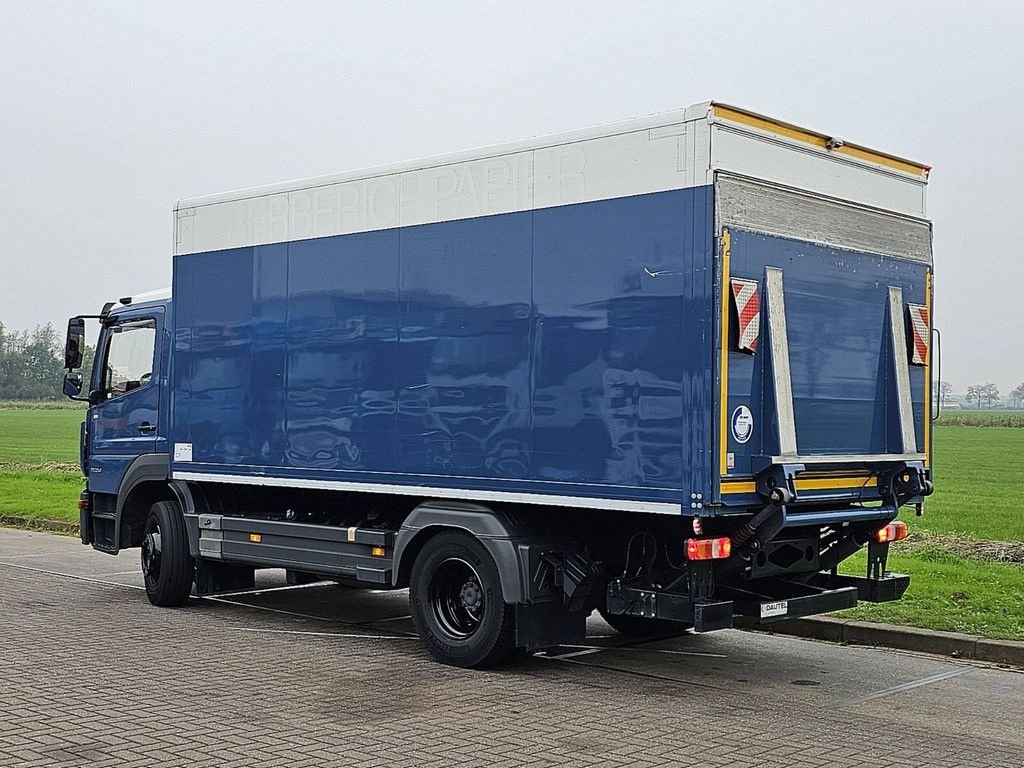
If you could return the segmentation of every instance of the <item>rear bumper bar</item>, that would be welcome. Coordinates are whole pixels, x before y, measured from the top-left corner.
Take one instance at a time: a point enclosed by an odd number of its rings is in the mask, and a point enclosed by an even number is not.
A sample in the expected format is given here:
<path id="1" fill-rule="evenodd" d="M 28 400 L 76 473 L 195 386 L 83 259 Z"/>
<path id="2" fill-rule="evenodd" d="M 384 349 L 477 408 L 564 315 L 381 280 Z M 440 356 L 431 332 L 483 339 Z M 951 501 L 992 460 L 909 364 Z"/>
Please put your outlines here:
<path id="1" fill-rule="evenodd" d="M 753 618 L 764 624 L 854 607 L 858 601 L 858 590 L 851 586 L 827 588 L 776 580 L 767 588 L 756 593 L 745 590 L 722 590 L 735 596 L 733 602 L 737 614 Z"/>
<path id="2" fill-rule="evenodd" d="M 828 584 L 832 587 L 849 587 L 857 589 L 859 601 L 877 603 L 894 601 L 901 598 L 909 587 L 910 579 L 908 575 L 893 573 L 888 573 L 880 578 L 872 578 L 861 576 L 818 574 L 826 579 Z"/>
<path id="3" fill-rule="evenodd" d="M 836 575 L 821 571 L 807 582 L 796 582 L 781 578 L 760 580 L 749 584 L 749 588 L 719 587 L 714 600 L 692 600 L 688 595 L 628 586 L 617 580 L 610 582 L 605 605 L 609 613 L 690 623 L 696 632 L 705 632 L 732 627 L 734 615 L 751 617 L 762 625 L 854 607 L 860 599 L 869 602 L 885 602 L 900 599 L 909 585 L 909 577 L 901 574 L 887 574 L 881 578 Z"/>

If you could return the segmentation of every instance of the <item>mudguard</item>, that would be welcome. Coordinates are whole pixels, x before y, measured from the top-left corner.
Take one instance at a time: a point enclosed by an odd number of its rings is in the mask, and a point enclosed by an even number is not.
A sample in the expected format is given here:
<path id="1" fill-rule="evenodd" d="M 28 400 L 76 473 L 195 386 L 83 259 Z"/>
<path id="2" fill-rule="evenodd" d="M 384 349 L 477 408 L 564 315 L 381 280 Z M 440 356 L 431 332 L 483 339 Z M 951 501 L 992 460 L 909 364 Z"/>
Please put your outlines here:
<path id="1" fill-rule="evenodd" d="M 430 501 L 418 505 L 404 522 L 396 534 L 393 555 L 394 566 L 392 580 L 394 586 L 400 586 L 403 575 L 411 571 L 411 561 L 420 548 L 416 545 L 408 553 L 409 561 L 403 562 L 407 549 L 422 534 L 429 534 L 430 530 L 456 529 L 465 531 L 476 538 L 485 546 L 497 565 L 501 581 L 503 597 L 506 603 L 527 603 L 530 598 L 528 565 L 519 555 L 541 537 L 527 524 L 506 513 L 478 504 L 453 501 Z"/>
<path id="2" fill-rule="evenodd" d="M 128 467 L 118 488 L 115 511 L 114 534 L 114 541 L 117 549 L 110 554 L 115 554 L 120 550 L 122 513 L 127 500 L 138 485 L 144 482 L 159 482 L 166 483 L 169 476 L 169 459 L 167 453 L 148 453 L 137 456 Z"/>

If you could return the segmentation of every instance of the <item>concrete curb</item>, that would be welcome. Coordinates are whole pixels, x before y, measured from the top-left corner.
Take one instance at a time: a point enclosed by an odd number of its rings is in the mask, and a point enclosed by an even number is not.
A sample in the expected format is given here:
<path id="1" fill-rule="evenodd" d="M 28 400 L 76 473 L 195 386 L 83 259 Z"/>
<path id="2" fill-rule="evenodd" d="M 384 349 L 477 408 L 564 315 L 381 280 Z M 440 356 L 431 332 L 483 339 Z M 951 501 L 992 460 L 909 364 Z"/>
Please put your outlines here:
<path id="1" fill-rule="evenodd" d="M 3 526 L 42 531 L 59 534 L 76 536 L 80 535 L 80 527 L 78 523 L 42 519 L 0 514 L 0 526 Z"/>
<path id="2" fill-rule="evenodd" d="M 735 627 L 742 629 L 855 645 L 878 646 L 1002 664 L 1024 668 L 1024 641 L 990 639 L 964 634 L 826 617 L 798 619 L 769 624 L 761 624 L 752 619 L 737 617 Z"/>

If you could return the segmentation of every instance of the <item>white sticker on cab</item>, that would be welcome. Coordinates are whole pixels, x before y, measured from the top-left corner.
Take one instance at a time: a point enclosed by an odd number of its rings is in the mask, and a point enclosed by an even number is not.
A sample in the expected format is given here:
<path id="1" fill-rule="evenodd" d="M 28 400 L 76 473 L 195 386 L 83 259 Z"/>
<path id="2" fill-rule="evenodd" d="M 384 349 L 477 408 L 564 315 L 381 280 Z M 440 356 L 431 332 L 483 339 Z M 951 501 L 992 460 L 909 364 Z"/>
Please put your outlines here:
<path id="1" fill-rule="evenodd" d="M 760 618 L 765 618 L 786 615 L 788 611 L 788 601 L 784 600 L 760 604 Z"/>
<path id="2" fill-rule="evenodd" d="M 173 460 L 177 462 L 192 462 L 192 443 L 174 443 Z"/>

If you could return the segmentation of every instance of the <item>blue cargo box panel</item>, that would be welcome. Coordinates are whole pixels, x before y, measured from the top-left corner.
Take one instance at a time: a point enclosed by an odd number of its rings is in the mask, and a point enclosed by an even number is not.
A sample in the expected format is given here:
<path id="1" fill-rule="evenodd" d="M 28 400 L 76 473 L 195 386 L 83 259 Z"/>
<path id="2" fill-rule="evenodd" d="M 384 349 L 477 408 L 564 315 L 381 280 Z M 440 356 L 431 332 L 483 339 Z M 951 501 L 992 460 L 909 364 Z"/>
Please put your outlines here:
<path id="1" fill-rule="evenodd" d="M 675 513 L 712 489 L 714 284 L 712 191 L 706 186 L 535 210 L 178 256 L 174 263 L 175 325 L 171 441 L 191 448 L 191 460 L 174 462 L 175 475 L 216 476 L 235 481 L 485 499 L 524 500 L 543 503 Z"/>

